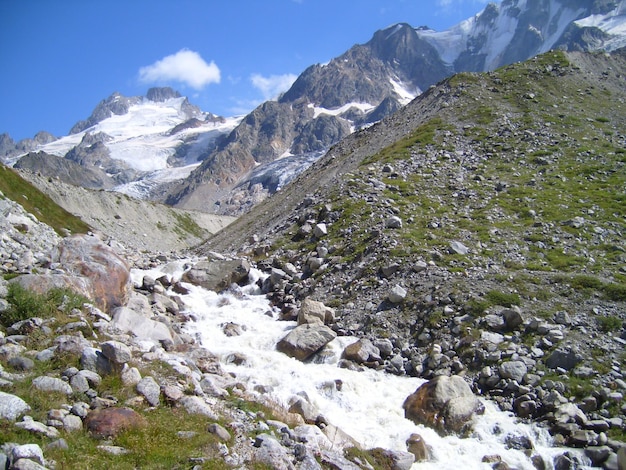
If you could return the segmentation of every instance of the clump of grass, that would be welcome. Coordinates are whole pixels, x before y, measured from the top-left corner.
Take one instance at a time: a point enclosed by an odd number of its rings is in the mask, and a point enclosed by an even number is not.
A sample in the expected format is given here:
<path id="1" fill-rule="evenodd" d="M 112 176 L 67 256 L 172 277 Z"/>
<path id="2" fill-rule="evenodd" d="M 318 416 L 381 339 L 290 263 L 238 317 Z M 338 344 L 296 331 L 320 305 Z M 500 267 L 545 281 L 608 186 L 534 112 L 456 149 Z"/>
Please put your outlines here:
<path id="1" fill-rule="evenodd" d="M 619 330 L 622 326 L 622 320 L 617 316 L 612 315 L 607 317 L 601 316 L 597 317 L 596 321 L 600 330 L 606 333 Z"/>
<path id="2" fill-rule="evenodd" d="M 54 288 L 44 294 L 40 294 L 25 288 L 17 283 L 9 283 L 8 288 L 8 293 L 6 299 L 9 303 L 9 307 L 0 317 L 0 325 L 9 326 L 19 321 L 34 317 L 49 318 L 56 316 L 61 308 L 67 312 L 80 307 L 89 300 L 69 289 L 59 288 Z"/>
<path id="3" fill-rule="evenodd" d="M 514 293 L 507 293 L 495 290 L 491 290 L 486 293 L 485 297 L 488 302 L 492 305 L 497 305 L 509 308 L 513 306 L 517 306 L 521 305 L 521 299 L 519 295 Z"/>
<path id="4" fill-rule="evenodd" d="M 174 212 L 174 215 L 176 219 L 176 223 L 175 232 L 179 235 L 183 237 L 190 235 L 194 236 L 198 238 L 203 238 L 208 235 L 207 231 L 198 225 L 193 219 L 190 214 L 186 213 Z"/>

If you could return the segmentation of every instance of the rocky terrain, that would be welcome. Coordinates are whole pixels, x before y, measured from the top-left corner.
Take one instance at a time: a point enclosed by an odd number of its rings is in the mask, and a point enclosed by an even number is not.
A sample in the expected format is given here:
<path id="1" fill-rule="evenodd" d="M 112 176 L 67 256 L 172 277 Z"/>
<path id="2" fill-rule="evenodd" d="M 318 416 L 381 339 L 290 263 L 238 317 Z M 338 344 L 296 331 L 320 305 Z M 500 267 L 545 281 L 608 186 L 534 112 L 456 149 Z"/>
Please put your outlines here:
<path id="1" fill-rule="evenodd" d="M 370 368 L 429 380 L 403 403 L 407 418 L 446 434 L 471 436 L 472 419 L 483 411 L 479 397 L 487 398 L 524 420 L 542 425 L 565 450 L 549 461 L 535 452 L 534 442 L 511 435 L 506 445 L 524 451 L 535 468 L 624 468 L 625 438 L 626 251 L 624 247 L 625 134 L 624 123 L 626 56 L 623 51 L 608 55 L 552 53 L 486 74 L 462 74 L 444 81 L 389 118 L 342 141 L 289 186 L 194 249 L 182 283 L 169 277 L 131 277 L 129 267 L 146 268 L 177 259 L 179 255 L 142 251 L 116 241 L 103 224 L 105 244 L 96 236 L 79 235 L 63 238 L 13 202 L 2 197 L 1 283 L 0 406 L 3 446 L 0 456 L 10 468 L 184 468 L 410 468 L 414 461 L 428 460 L 428 446 L 418 434 L 408 439 L 406 451 L 361 449 L 302 398 L 287 411 L 271 404 L 262 388 L 253 390 L 222 371 L 218 360 L 184 331 L 189 315 L 180 299 L 188 283 L 219 291 L 244 280 L 252 263 L 268 275 L 260 286 L 285 318 L 298 324 L 276 347 L 297 360 L 312 362 L 334 336 L 352 335 L 360 339 L 343 351 L 340 367 L 364 371 Z M 484 455 L 485 468 L 511 468 L 499 455 Z M 225 325 L 230 334 L 237 334 L 238 325 Z"/>
<path id="2" fill-rule="evenodd" d="M 472 383 L 473 390 L 497 401 L 501 408 L 544 424 L 559 442 L 578 447 L 610 446 L 615 451 L 624 443 L 624 367 L 626 278 L 624 236 L 625 95 L 623 87 L 625 56 L 623 51 L 608 55 L 549 53 L 527 62 L 480 75 L 462 74 L 444 81 L 383 122 L 342 141 L 293 184 L 208 241 L 200 253 L 208 249 L 246 253 L 272 273 L 270 295 L 289 318 L 303 299 L 312 297 L 336 309 L 335 333 L 360 336 L 372 345 L 384 338 L 394 344 L 387 357 L 375 348 L 347 367 L 380 367 L 397 374 L 409 374 L 427 378 L 460 374 Z M 574 412 L 565 418 L 563 406 Z"/>
<path id="3" fill-rule="evenodd" d="M 200 243 L 210 235 L 217 232 L 233 221 L 233 217 L 181 210 L 144 200 L 137 199 L 118 193 L 107 191 L 96 191 L 64 183 L 58 179 L 23 170 L 20 174 L 37 188 L 56 202 L 69 212 L 79 217 L 106 240 L 111 239 L 127 248 L 156 253 L 161 252 L 176 252 L 187 249 Z"/>

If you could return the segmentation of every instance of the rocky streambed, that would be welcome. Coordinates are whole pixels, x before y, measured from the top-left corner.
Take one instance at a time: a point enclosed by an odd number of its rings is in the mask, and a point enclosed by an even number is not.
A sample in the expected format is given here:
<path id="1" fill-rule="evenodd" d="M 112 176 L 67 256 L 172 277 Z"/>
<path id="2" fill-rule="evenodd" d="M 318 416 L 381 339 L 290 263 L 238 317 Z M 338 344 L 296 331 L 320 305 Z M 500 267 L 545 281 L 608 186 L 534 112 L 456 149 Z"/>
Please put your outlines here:
<path id="1" fill-rule="evenodd" d="M 249 261 L 212 254 L 199 260 L 126 251 L 120 245 L 108 246 L 92 235 L 61 238 L 11 202 L 4 200 L 0 252 L 4 277 L 0 286 L 2 318 L 13 312 L 13 284 L 44 292 L 51 287 L 70 287 L 89 300 L 70 307 L 69 299 L 62 299 L 57 313 L 47 318 L 28 316 L 3 327 L 0 342 L 0 407 L 4 437 L 1 457 L 7 468 L 80 468 L 82 458 L 90 468 L 118 465 L 161 466 L 121 437 L 156 426 L 154 417 L 163 412 L 179 449 L 178 461 L 188 465 L 251 468 L 262 463 L 272 468 L 409 468 L 417 462 L 425 468 L 446 468 L 442 455 L 465 446 L 478 449 L 472 458 L 477 468 L 574 468 L 585 466 L 616 468 L 622 464 L 624 443 L 611 437 L 611 430 L 623 429 L 622 364 L 612 364 L 612 382 L 598 381 L 598 387 L 582 400 L 575 400 L 558 376 L 571 370 L 583 377 L 587 373 L 573 350 L 548 346 L 564 342 L 571 331 L 566 318 L 537 322 L 515 307 L 497 309 L 475 326 L 471 318 L 460 318 L 441 328 L 440 336 L 420 339 L 428 346 L 405 348 L 394 330 L 387 337 L 364 334 L 350 325 L 356 320 L 345 311 L 299 293 L 293 282 L 307 278 L 295 265 L 268 261 L 251 270 Z M 395 441 L 375 438 L 364 446 L 335 423 L 340 411 L 323 411 L 324 404 L 314 393 L 342 401 L 371 373 L 390 378 L 387 386 L 364 385 L 371 398 L 380 395 L 403 425 L 385 425 L 387 417 L 366 431 L 396 436 Z M 331 379 L 318 380 L 307 394 L 304 379 L 314 375 L 308 368 L 298 379 L 295 370 L 277 380 L 248 378 L 250 371 L 283 368 L 263 359 L 261 352 L 222 352 L 217 338 L 260 339 L 261 317 L 280 327 L 268 348 L 286 364 L 331 363 Z M 473 366 L 453 330 L 470 324 L 479 331 L 471 358 L 484 356 L 479 367 Z M 526 420 L 539 422 L 554 435 L 555 448 L 541 428 L 527 428 L 479 397 L 487 397 Z M 344 426 L 357 434 L 374 411 L 352 409 Z M 227 316 L 213 331 L 203 326 L 204 307 L 210 304 Z M 264 301 L 251 309 L 259 317 L 227 318 L 252 296 Z M 521 331 L 531 330 L 545 346 L 529 347 L 513 340 Z M 390 287 L 388 305 L 401 305 L 407 293 Z M 557 375 L 548 381 L 537 366 L 545 358 Z M 86 436 L 90 445 L 76 449 L 76 436 Z M 191 451 L 183 450 L 194 439 L 203 441 Z M 202 297 L 202 306 L 194 305 L 194 295 Z M 435 267 L 418 267 L 423 275 Z M 401 397 L 392 399 L 385 394 L 392 391 Z M 289 390 L 281 399 L 281 386 Z M 245 403 L 264 405 L 261 410 Z"/>

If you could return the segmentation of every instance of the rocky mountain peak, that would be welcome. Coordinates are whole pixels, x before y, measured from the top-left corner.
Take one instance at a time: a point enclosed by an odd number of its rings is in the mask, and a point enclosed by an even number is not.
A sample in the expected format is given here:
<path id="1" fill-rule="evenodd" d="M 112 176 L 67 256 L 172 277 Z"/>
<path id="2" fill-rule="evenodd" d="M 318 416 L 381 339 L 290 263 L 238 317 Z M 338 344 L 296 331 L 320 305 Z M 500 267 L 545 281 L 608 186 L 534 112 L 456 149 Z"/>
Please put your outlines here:
<path id="1" fill-rule="evenodd" d="M 170 87 L 153 87 L 148 90 L 146 96 L 148 100 L 156 102 L 163 102 L 169 99 L 175 98 L 179 98 L 182 96 L 179 92 L 175 90 Z"/>
<path id="2" fill-rule="evenodd" d="M 86 120 L 80 121 L 74 125 L 70 131 L 70 134 L 76 134 L 83 131 L 107 118 L 111 117 L 113 115 L 123 115 L 127 113 L 131 105 L 139 103 L 141 98 L 135 97 L 126 97 L 118 92 L 115 92 L 106 99 L 101 101 L 96 107 L 89 118 Z"/>

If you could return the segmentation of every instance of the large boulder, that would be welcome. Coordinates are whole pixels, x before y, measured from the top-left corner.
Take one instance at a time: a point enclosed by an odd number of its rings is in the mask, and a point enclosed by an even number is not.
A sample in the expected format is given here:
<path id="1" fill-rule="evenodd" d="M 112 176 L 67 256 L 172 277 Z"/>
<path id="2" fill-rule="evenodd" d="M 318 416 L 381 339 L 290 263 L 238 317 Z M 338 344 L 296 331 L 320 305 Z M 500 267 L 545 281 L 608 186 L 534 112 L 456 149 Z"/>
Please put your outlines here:
<path id="1" fill-rule="evenodd" d="M 324 325 L 310 324 L 305 324 L 297 327 L 292 330 L 282 339 L 277 344 L 277 349 L 282 352 L 301 361 L 308 359 L 336 337 L 336 333 L 328 327 Z"/>
<path id="2" fill-rule="evenodd" d="M 411 395 L 404 402 L 405 417 L 418 424 L 422 424 L 432 428 L 442 435 L 461 432 L 469 423 L 475 415 L 484 411 L 484 407 L 471 390 L 468 384 L 459 376 L 438 376 L 423 384 Z"/>
<path id="3" fill-rule="evenodd" d="M 95 237 L 83 235 L 76 235 L 63 239 L 52 252 L 52 260 L 58 262 L 69 272 L 88 278 L 92 285 L 92 298 L 100 309 L 107 311 L 127 303 L 132 289 L 129 264 L 109 247 Z"/>
<path id="4" fill-rule="evenodd" d="M 239 283 L 246 279 L 249 273 L 251 266 L 249 262 L 243 259 L 228 260 L 226 259 L 214 259 L 216 260 L 202 261 L 197 263 L 189 270 L 183 274 L 182 279 L 185 282 L 200 286 L 206 289 L 218 292 L 225 290 L 233 283 Z"/>
<path id="5" fill-rule="evenodd" d="M 307 298 L 302 301 L 301 307 L 298 312 L 298 325 L 307 324 L 332 324 L 335 320 L 335 312 L 333 308 L 328 307 L 321 302 L 308 298 Z"/>

